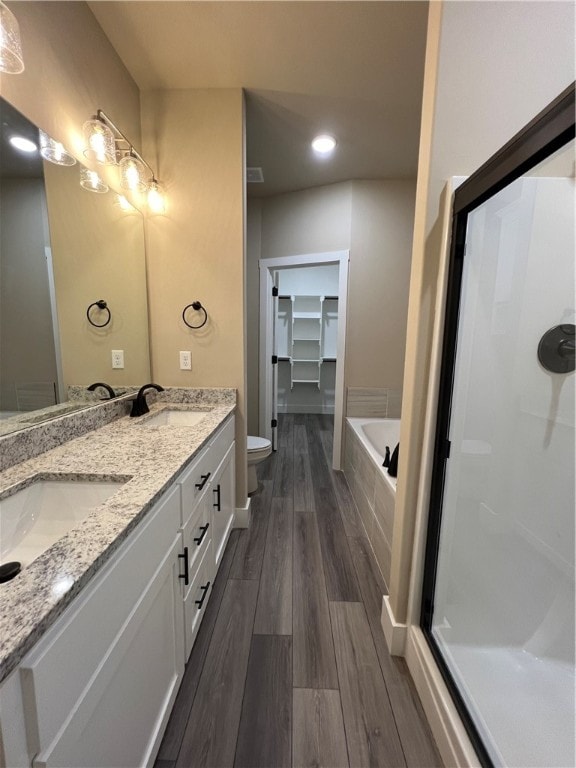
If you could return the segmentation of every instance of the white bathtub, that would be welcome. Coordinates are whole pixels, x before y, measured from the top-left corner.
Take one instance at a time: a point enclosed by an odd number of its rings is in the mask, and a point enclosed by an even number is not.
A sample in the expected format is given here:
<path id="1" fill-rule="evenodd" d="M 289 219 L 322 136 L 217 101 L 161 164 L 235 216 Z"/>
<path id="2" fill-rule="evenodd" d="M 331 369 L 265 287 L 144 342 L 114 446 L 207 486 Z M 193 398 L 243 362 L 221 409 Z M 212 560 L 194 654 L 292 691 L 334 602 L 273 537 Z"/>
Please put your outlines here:
<path id="1" fill-rule="evenodd" d="M 353 417 L 346 419 L 371 457 L 378 471 L 382 474 L 394 493 L 396 494 L 397 478 L 389 476 L 387 469 L 383 467 L 386 446 L 388 446 L 391 454 L 399 441 L 400 433 L 400 419 L 382 419 Z"/>

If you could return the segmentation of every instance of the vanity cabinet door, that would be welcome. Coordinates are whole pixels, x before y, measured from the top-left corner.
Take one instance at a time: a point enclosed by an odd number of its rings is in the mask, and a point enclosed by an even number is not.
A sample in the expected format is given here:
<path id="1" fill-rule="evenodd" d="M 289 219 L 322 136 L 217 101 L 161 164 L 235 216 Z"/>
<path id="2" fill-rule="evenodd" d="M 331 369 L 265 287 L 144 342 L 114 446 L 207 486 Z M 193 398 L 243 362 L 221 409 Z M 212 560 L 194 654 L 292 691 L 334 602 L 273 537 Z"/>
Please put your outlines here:
<path id="1" fill-rule="evenodd" d="M 212 519 L 212 538 L 215 569 L 218 569 L 234 520 L 235 510 L 235 443 L 232 442 L 214 475 L 211 485 Z"/>
<path id="2" fill-rule="evenodd" d="M 202 557 L 193 576 L 184 600 L 185 650 L 187 661 L 190 654 L 211 593 L 215 575 L 213 564 L 212 543 L 211 539 L 203 549 Z"/>

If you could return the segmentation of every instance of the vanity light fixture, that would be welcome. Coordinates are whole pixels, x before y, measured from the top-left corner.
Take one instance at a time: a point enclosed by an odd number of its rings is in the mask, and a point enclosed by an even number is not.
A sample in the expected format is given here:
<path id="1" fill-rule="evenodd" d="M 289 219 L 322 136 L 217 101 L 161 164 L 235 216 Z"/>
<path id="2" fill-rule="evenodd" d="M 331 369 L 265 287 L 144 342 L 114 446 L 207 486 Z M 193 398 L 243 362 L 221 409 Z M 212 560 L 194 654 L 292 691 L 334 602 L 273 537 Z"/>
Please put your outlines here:
<path id="1" fill-rule="evenodd" d="M 96 172 L 81 165 L 80 170 L 80 185 L 85 189 L 92 192 L 100 193 L 104 193 L 108 192 L 109 187 L 102 181 Z"/>
<path id="2" fill-rule="evenodd" d="M 26 153 L 35 153 L 38 149 L 37 145 L 32 141 L 26 138 L 19 136 L 14 136 L 9 139 L 9 143 L 15 148 L 20 151 Z"/>
<path id="3" fill-rule="evenodd" d="M 120 171 L 120 181 L 123 188 L 132 191 L 146 191 L 148 206 L 151 213 L 160 214 L 165 213 L 165 199 L 153 170 L 124 134 L 102 110 L 98 109 L 95 117 L 83 124 L 88 145 L 85 155 L 103 163 L 118 163 Z M 104 140 L 107 146 L 104 152 Z M 96 154 L 89 154 L 93 150 Z"/>
<path id="4" fill-rule="evenodd" d="M 76 159 L 68 152 L 61 143 L 56 141 L 43 131 L 39 130 L 40 142 L 40 155 L 46 160 L 58 165 L 67 166 L 71 166 L 76 163 Z"/>
<path id="5" fill-rule="evenodd" d="M 312 142 L 312 146 L 313 150 L 319 154 L 323 155 L 327 155 L 331 153 L 334 149 L 336 145 L 336 139 L 332 136 L 327 134 L 323 134 L 315 137 Z"/>
<path id="6" fill-rule="evenodd" d="M 24 65 L 19 27 L 18 23 L 14 15 L 3 2 L 0 2 L 0 71 L 9 74 L 18 74 L 24 71 Z"/>

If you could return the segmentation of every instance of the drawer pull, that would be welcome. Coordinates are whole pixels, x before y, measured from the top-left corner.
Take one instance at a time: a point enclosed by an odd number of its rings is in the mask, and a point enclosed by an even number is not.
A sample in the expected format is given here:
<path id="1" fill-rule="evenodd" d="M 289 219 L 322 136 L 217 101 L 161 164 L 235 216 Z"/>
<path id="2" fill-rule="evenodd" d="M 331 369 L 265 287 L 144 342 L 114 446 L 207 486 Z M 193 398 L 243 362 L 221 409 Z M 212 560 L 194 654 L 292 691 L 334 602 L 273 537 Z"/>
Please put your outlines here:
<path id="1" fill-rule="evenodd" d="M 179 574 L 179 578 L 184 580 L 186 587 L 189 583 L 189 570 L 188 551 L 188 547 L 184 547 L 184 553 L 178 555 L 178 558 L 184 559 L 184 574 Z"/>
<path id="2" fill-rule="evenodd" d="M 221 511 L 221 487 L 219 483 L 215 489 L 214 488 L 214 492 L 216 495 L 216 503 L 213 504 L 213 506 L 217 511 Z"/>
<path id="3" fill-rule="evenodd" d="M 210 524 L 209 523 L 205 524 L 207 525 L 201 526 L 199 528 L 202 532 L 200 536 L 193 539 L 195 543 L 199 546 L 202 542 L 206 534 Z"/>
<path id="4" fill-rule="evenodd" d="M 202 592 L 203 590 L 203 594 L 201 599 L 194 602 L 198 605 L 198 610 L 201 610 L 209 590 L 211 582 L 209 580 L 206 585 L 199 588 Z"/>
<path id="5" fill-rule="evenodd" d="M 201 474 L 200 479 L 201 477 L 201 482 L 195 484 L 196 489 L 201 490 L 203 489 L 211 474 L 209 471 L 207 474 Z"/>

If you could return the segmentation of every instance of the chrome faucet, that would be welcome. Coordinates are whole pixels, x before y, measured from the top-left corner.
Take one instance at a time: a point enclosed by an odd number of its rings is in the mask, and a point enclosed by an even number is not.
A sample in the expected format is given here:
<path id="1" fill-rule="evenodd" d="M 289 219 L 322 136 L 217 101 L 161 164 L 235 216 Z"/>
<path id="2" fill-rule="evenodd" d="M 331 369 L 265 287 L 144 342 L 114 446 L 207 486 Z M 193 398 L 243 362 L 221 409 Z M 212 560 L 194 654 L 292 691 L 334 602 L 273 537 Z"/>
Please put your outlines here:
<path id="1" fill-rule="evenodd" d="M 88 391 L 93 391 L 100 387 L 106 390 L 109 394 L 109 398 L 101 398 L 104 399 L 112 399 L 116 397 L 116 393 L 111 386 L 105 383 L 101 382 L 96 382 L 87 387 Z"/>
<path id="2" fill-rule="evenodd" d="M 133 402 L 130 417 L 136 417 L 141 416 L 149 412 L 149 408 L 146 400 L 145 393 L 146 390 L 151 388 L 155 389 L 159 392 L 164 391 L 163 387 L 154 383 L 150 383 L 141 387 L 136 397 Z"/>

